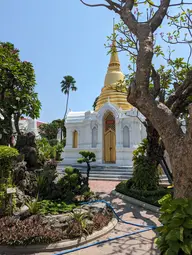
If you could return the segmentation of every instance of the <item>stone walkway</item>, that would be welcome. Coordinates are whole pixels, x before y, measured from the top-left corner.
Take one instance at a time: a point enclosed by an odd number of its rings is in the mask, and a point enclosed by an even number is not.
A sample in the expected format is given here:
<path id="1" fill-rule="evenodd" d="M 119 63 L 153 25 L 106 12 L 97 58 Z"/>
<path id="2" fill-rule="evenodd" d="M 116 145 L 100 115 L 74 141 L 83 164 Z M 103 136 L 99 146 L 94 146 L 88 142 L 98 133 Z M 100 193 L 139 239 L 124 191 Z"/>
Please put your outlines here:
<path id="1" fill-rule="evenodd" d="M 116 187 L 119 182 L 120 184 L 120 181 L 100 181 L 90 180 L 89 183 L 91 190 L 95 192 L 101 192 L 106 194 L 110 194 L 111 191 Z"/>
<path id="2" fill-rule="evenodd" d="M 155 248 L 154 241 L 156 234 L 154 230 L 150 230 L 150 231 L 117 240 L 101 245 L 96 246 L 76 252 L 68 254 L 75 255 L 117 255 L 121 254 L 124 255 L 155 255 L 159 254 Z M 118 182 L 108 181 L 90 181 L 90 185 L 93 191 L 98 192 L 101 197 L 107 201 L 111 202 L 119 216 L 125 220 L 140 224 L 151 225 L 160 225 L 157 218 L 158 216 L 151 212 L 139 207 L 128 204 L 121 200 L 110 195 L 111 190 L 114 189 Z M 98 239 L 103 240 L 107 238 L 121 235 L 140 229 L 127 224 L 118 223 L 114 230 L 108 234 Z M 55 253 L 38 253 L 38 255 L 51 255 Z"/>

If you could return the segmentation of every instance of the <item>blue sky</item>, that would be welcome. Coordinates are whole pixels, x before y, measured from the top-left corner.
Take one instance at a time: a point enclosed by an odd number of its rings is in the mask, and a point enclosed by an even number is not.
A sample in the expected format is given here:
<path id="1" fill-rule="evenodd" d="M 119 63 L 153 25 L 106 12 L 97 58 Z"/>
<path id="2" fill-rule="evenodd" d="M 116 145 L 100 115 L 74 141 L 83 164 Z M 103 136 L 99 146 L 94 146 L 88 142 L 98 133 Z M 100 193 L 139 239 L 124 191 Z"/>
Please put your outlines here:
<path id="1" fill-rule="evenodd" d="M 76 80 L 78 91 L 71 94 L 69 106 L 73 111 L 80 110 L 87 110 L 92 109 L 92 105 L 96 96 L 98 96 L 103 85 L 109 59 L 107 55 L 107 49 L 103 46 L 106 41 L 106 36 L 112 32 L 113 17 L 116 17 L 113 13 L 102 8 L 97 9 L 93 9 L 86 7 L 77 0 L 1 0 L 1 14 L 0 18 L 1 28 L 1 33 L 0 40 L 13 42 L 16 48 L 20 49 L 21 59 L 32 62 L 35 70 L 37 83 L 37 90 L 42 107 L 40 120 L 45 121 L 52 121 L 53 119 L 62 118 L 64 114 L 66 98 L 61 92 L 60 87 L 60 82 L 65 75 L 72 75 Z"/>
<path id="2" fill-rule="evenodd" d="M 66 99 L 60 90 L 60 82 L 65 75 L 72 75 L 75 79 L 78 90 L 70 95 L 69 107 L 74 111 L 88 110 L 92 109 L 92 105 L 96 96 L 98 96 L 103 85 L 109 59 L 107 51 L 104 46 L 106 42 L 106 36 L 111 34 L 113 21 L 114 16 L 118 22 L 118 16 L 104 8 L 90 8 L 86 7 L 77 0 L 1 0 L 1 17 L 0 15 L 1 30 L 0 41 L 8 41 L 14 43 L 15 47 L 20 50 L 21 59 L 32 62 L 36 73 L 37 86 L 36 90 L 39 94 L 39 98 L 42 104 L 40 120 L 49 122 L 55 119 L 63 117 Z M 123 72 L 127 73 L 128 58 L 124 55 L 120 54 L 121 65 Z"/>

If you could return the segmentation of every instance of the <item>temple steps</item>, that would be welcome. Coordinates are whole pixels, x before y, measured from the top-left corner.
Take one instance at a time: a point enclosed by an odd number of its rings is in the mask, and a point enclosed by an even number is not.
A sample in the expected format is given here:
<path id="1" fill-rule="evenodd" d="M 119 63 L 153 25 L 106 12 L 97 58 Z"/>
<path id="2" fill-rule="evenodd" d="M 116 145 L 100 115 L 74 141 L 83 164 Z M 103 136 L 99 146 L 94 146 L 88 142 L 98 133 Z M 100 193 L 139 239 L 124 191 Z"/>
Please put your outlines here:
<path id="1" fill-rule="evenodd" d="M 133 169 L 132 166 L 126 166 L 108 165 L 94 165 L 91 167 L 90 176 L 90 180 L 100 180 L 119 181 L 126 180 L 131 178 L 133 173 Z M 87 169 L 86 165 L 76 164 L 75 164 L 71 166 L 78 168 L 84 177 L 85 176 L 86 176 Z M 160 184 L 163 186 L 168 186 L 170 185 L 167 178 L 165 174 L 164 174 L 160 176 Z M 59 173 L 64 173 L 64 170 L 67 165 L 66 165 L 63 163 L 59 163 L 57 169 Z"/>

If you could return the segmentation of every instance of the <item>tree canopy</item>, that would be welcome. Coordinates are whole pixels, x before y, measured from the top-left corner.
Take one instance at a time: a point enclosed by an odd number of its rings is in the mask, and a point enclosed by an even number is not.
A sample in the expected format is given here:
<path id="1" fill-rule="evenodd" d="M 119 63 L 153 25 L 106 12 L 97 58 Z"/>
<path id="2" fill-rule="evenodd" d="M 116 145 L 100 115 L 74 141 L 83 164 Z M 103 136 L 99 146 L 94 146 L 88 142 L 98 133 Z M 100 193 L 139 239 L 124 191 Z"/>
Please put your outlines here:
<path id="1" fill-rule="evenodd" d="M 0 133 L 9 136 L 12 134 L 12 116 L 13 118 L 15 127 L 18 134 L 20 134 L 19 125 L 18 125 L 20 117 L 23 115 L 33 118 L 38 118 L 40 113 L 41 104 L 35 91 L 36 82 L 34 70 L 32 65 L 30 62 L 21 60 L 19 54 L 19 50 L 15 48 L 13 44 L 8 42 L 4 43 L 0 41 L 0 112 L 1 116 L 0 121 Z"/>

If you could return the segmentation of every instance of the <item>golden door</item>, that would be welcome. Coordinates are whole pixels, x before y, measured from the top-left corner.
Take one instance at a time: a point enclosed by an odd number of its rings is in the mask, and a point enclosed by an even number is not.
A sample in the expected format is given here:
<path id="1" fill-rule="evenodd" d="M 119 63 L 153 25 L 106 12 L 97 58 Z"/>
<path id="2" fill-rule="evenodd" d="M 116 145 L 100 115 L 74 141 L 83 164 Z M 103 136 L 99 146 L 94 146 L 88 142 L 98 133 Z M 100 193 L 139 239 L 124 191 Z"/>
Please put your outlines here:
<path id="1" fill-rule="evenodd" d="M 104 140 L 105 144 L 104 149 L 104 155 L 105 155 L 104 159 L 106 163 L 115 163 L 116 159 L 116 139 L 115 132 L 113 130 L 109 129 L 109 130 L 105 132 L 104 137 L 105 135 Z"/>

